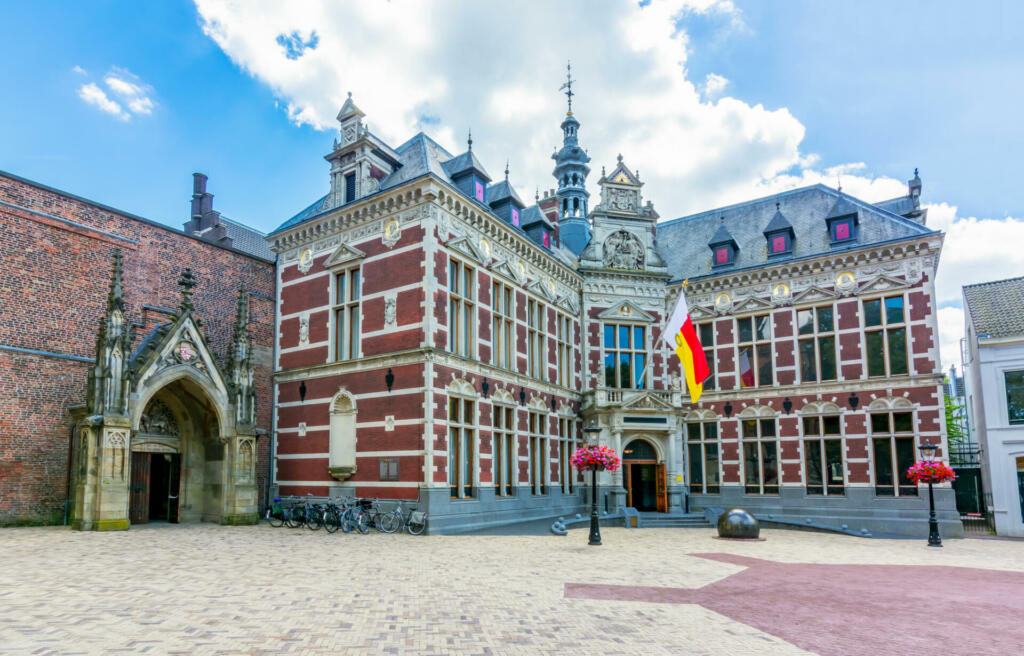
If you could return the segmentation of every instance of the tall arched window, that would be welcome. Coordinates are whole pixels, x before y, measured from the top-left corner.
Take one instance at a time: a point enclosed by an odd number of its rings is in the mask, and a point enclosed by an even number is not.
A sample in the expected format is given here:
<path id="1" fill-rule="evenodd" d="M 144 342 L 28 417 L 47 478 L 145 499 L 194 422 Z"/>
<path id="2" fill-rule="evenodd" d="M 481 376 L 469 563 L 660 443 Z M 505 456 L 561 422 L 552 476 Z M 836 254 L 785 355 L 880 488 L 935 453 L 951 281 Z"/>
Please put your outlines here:
<path id="1" fill-rule="evenodd" d="M 329 472 L 335 478 L 342 481 L 350 477 L 356 470 L 356 410 L 355 397 L 344 388 L 339 390 L 332 400 L 330 408 L 330 423 Z"/>

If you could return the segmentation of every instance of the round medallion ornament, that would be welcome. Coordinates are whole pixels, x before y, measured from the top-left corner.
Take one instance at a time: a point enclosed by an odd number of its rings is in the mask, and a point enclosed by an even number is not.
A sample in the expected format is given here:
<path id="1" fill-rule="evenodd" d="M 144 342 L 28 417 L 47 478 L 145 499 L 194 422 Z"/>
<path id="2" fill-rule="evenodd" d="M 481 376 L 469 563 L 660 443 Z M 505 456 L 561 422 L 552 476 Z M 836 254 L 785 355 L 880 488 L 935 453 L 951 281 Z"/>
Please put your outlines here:
<path id="1" fill-rule="evenodd" d="M 718 311 L 723 313 L 728 311 L 732 306 L 732 300 L 728 293 L 723 292 L 716 297 L 715 302 L 715 306 Z"/>
<path id="2" fill-rule="evenodd" d="M 778 283 L 773 289 L 772 296 L 776 299 L 785 299 L 789 297 L 791 292 L 790 287 L 785 283 Z"/>
<path id="3" fill-rule="evenodd" d="M 399 220 L 396 218 L 391 218 L 384 223 L 382 240 L 386 246 L 391 247 L 399 240 L 401 233 L 401 226 Z"/>
<path id="4" fill-rule="evenodd" d="M 517 264 L 517 269 L 520 276 L 524 279 L 526 278 L 526 268 L 523 262 L 519 261 Z"/>
<path id="5" fill-rule="evenodd" d="M 481 238 L 479 242 L 479 247 L 481 251 L 486 257 L 491 258 L 491 246 L 489 242 L 486 238 Z"/>
<path id="6" fill-rule="evenodd" d="M 301 273 L 305 273 L 309 271 L 313 263 L 313 253 L 312 249 L 307 247 L 300 252 L 298 267 Z"/>
<path id="7" fill-rule="evenodd" d="M 836 288 L 842 291 L 847 291 L 852 290 L 855 285 L 855 277 L 853 273 L 849 272 L 841 272 L 836 279 Z"/>
<path id="8" fill-rule="evenodd" d="M 555 296 L 556 289 L 556 285 L 554 279 L 550 277 L 547 281 L 547 284 L 550 292 L 552 296 Z"/>

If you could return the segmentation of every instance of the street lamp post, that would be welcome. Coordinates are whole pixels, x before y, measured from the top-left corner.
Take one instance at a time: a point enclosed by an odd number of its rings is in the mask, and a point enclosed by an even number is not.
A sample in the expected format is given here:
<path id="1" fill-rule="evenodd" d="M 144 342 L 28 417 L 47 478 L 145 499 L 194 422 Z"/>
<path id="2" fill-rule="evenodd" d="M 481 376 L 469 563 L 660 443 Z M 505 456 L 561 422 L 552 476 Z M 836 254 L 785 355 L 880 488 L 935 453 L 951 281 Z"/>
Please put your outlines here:
<path id="1" fill-rule="evenodd" d="M 594 546 L 598 546 L 602 545 L 600 532 L 597 505 L 597 482 L 596 477 L 597 471 L 596 467 L 591 469 L 592 479 L 592 504 L 590 520 L 590 531 L 588 544 Z M 583 429 L 587 436 L 587 442 L 596 444 L 597 435 L 600 433 L 600 428 L 595 422 Z"/>
<path id="2" fill-rule="evenodd" d="M 942 547 L 942 542 L 940 537 L 934 503 L 933 488 L 933 482 L 929 479 L 928 483 L 929 497 L 929 529 L 928 546 L 933 547 Z M 939 445 L 931 444 L 924 444 L 919 447 L 923 459 L 928 462 L 932 462 Z"/>

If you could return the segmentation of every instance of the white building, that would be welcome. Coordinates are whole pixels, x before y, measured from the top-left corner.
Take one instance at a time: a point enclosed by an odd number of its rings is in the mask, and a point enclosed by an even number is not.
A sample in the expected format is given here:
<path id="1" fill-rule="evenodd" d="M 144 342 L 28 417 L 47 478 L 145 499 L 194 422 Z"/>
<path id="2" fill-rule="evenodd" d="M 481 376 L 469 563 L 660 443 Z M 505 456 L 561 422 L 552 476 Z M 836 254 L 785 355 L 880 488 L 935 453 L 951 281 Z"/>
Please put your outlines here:
<path id="1" fill-rule="evenodd" d="M 984 488 L 992 492 L 988 510 L 993 514 L 997 535 L 1024 536 L 1024 277 L 1010 279 L 967 286 L 963 288 L 968 356 L 965 373 L 971 429 L 982 449 Z"/>

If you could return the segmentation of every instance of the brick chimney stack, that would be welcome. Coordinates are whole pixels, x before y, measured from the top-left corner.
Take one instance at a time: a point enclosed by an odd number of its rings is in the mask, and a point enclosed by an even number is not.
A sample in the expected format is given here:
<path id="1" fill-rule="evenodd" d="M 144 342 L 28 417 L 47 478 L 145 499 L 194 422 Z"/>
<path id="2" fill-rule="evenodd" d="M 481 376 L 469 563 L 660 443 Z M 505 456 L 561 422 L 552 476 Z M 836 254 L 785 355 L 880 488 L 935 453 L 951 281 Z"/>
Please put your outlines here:
<path id="1" fill-rule="evenodd" d="M 204 240 L 223 246 L 231 247 L 233 241 L 227 234 L 226 227 L 221 223 L 219 212 L 213 210 L 213 195 L 206 191 L 208 177 L 204 173 L 195 172 L 193 176 L 193 192 L 191 202 L 191 219 L 184 224 L 184 231 L 188 234 L 200 237 Z"/>

